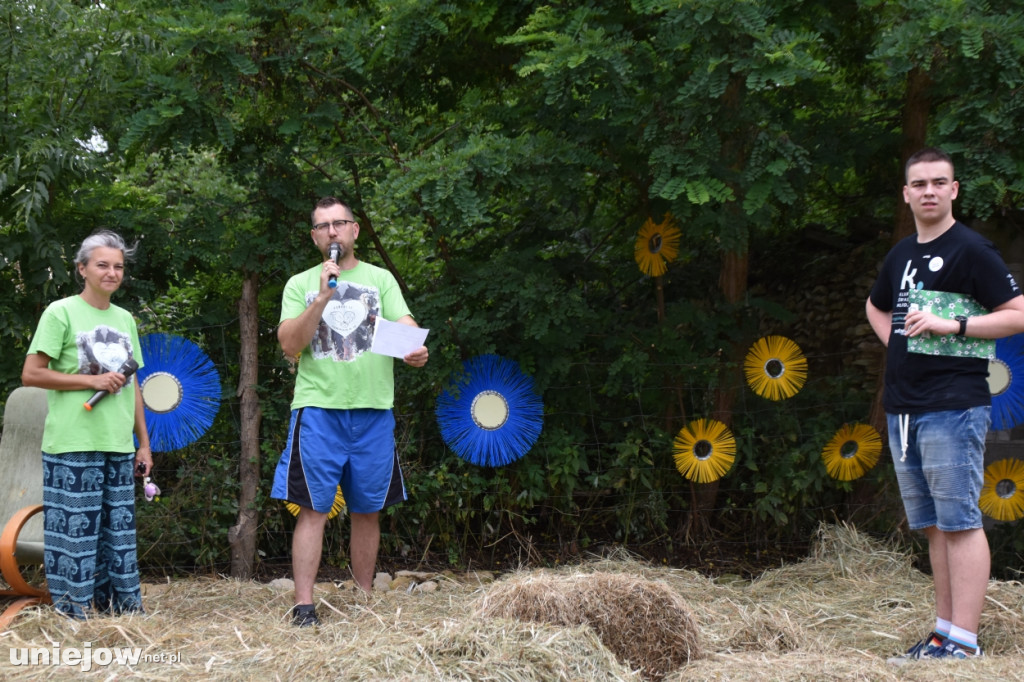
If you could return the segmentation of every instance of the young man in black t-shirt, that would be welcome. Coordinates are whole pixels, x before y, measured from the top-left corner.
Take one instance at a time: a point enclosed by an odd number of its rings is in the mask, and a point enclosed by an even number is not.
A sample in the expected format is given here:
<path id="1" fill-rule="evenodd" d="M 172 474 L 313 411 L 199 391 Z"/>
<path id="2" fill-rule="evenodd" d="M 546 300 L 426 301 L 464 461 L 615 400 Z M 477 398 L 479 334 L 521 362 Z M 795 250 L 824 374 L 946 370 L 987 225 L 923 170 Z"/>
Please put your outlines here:
<path id="1" fill-rule="evenodd" d="M 936 596 L 935 630 L 892 662 L 934 657 L 965 658 L 982 654 L 976 637 L 990 571 L 990 553 L 978 503 L 982 484 L 985 438 L 990 422 L 991 399 L 987 383 L 988 361 L 982 358 L 938 356 L 908 353 L 908 339 L 926 334 L 967 336 L 984 339 L 996 339 L 1024 332 L 1024 295 L 992 243 L 952 217 L 952 203 L 959 191 L 950 157 L 940 149 L 930 148 L 919 151 L 908 160 L 903 195 L 915 218 L 916 233 L 899 242 L 886 257 L 866 304 L 867 319 L 888 350 L 883 399 L 896 473 L 911 530 L 923 530 L 927 538 Z M 982 315 L 952 320 L 909 306 L 908 295 L 911 288 L 967 294 L 991 312 Z"/>

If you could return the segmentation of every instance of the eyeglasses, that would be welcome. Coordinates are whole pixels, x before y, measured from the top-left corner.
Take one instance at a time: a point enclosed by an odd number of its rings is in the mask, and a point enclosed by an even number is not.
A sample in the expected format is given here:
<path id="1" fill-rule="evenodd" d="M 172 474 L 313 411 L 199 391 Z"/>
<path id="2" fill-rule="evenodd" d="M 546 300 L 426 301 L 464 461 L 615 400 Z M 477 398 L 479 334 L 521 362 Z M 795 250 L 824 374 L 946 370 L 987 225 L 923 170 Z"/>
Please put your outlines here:
<path id="1" fill-rule="evenodd" d="M 357 222 L 353 220 L 334 220 L 336 221 L 316 224 L 312 227 L 316 230 L 324 230 L 332 226 L 336 231 L 340 231 L 344 228 L 351 224 L 355 224 Z"/>

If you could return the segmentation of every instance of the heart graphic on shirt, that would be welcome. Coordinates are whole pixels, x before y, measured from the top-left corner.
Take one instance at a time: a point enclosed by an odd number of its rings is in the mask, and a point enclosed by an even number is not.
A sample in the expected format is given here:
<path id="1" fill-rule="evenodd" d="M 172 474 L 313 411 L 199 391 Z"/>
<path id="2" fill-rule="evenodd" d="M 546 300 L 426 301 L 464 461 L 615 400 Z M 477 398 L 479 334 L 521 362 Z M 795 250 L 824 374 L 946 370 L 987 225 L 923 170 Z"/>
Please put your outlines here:
<path id="1" fill-rule="evenodd" d="M 128 352 L 122 345 L 115 343 L 110 343 L 98 342 L 93 345 L 93 354 L 102 366 L 108 371 L 118 371 L 128 357 Z"/>
<path id="2" fill-rule="evenodd" d="M 347 336 L 357 329 L 367 318 L 367 308 L 363 303 L 357 300 L 350 299 L 343 301 L 331 300 L 325 307 L 322 317 L 327 326 L 342 336 Z"/>

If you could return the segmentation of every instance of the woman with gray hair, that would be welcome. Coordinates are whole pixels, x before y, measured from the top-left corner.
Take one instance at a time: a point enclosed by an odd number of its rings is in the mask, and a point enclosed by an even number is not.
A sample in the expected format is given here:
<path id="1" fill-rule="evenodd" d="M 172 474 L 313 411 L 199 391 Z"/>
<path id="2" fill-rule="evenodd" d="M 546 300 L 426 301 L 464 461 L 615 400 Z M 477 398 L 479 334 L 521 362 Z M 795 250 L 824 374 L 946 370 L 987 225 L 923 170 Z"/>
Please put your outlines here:
<path id="1" fill-rule="evenodd" d="M 43 313 L 24 361 L 22 384 L 48 389 L 48 410 L 42 442 L 45 533 L 45 566 L 49 591 L 57 611 L 81 619 L 99 613 L 117 613 L 142 611 L 135 533 L 134 476 L 148 475 L 153 465 L 140 392 L 129 368 L 143 365 L 136 323 L 130 313 L 110 301 L 123 282 L 125 258 L 135 254 L 116 233 L 101 230 L 84 240 L 75 258 L 76 273 L 83 286 L 81 294 L 52 302 Z M 99 393 L 103 400 L 89 400 Z M 140 446 L 135 449 L 133 431 Z"/>

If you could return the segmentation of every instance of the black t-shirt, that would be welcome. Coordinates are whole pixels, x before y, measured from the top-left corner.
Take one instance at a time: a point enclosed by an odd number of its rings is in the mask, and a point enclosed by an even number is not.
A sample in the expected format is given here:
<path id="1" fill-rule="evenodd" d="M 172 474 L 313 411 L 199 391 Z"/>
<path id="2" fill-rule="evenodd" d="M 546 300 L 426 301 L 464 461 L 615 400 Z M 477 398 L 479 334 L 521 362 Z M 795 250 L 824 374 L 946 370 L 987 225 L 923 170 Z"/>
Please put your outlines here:
<path id="1" fill-rule="evenodd" d="M 911 288 L 967 294 L 990 310 L 1019 295 L 1021 291 L 993 244 L 957 220 L 952 227 L 936 239 L 924 244 L 918 243 L 916 234 L 901 240 L 887 255 L 870 295 L 870 302 L 880 310 L 893 313 L 888 346 L 883 406 L 887 413 L 906 414 L 971 408 L 991 404 L 991 398 L 987 382 L 988 361 L 984 359 L 926 355 L 908 352 L 903 320 L 908 312 L 908 293 Z"/>

